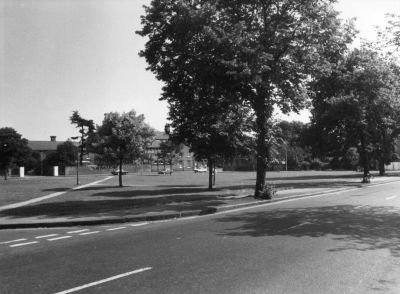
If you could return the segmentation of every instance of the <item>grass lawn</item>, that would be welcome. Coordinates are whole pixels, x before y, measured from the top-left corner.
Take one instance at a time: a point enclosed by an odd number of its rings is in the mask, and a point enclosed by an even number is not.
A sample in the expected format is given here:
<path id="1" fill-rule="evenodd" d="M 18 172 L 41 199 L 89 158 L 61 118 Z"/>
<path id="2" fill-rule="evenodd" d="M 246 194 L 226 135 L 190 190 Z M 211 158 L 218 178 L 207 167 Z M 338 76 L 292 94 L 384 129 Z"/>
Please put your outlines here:
<path id="1" fill-rule="evenodd" d="M 8 181 L 0 181 L 0 206 L 26 200 L 60 191 L 67 191 L 62 195 L 23 207 L 0 212 L 0 216 L 17 217 L 66 217 L 99 216 L 116 216 L 169 210 L 176 212 L 199 209 L 210 206 L 218 206 L 234 202 L 249 201 L 249 198 L 245 199 L 231 200 L 237 196 L 253 195 L 256 176 L 255 172 L 223 172 L 217 174 L 216 185 L 212 191 L 208 190 L 208 173 L 196 174 L 192 172 L 176 172 L 171 175 L 145 174 L 130 174 L 123 176 L 123 187 L 118 187 L 118 176 L 114 177 L 101 183 L 77 190 L 70 190 L 75 184 L 76 179 L 72 177 L 45 177 L 17 179 L 13 178 Z M 361 180 L 361 173 L 345 171 L 306 171 L 297 172 L 267 172 L 267 182 L 274 183 L 279 190 L 296 189 L 312 189 L 319 188 L 323 189 L 342 188 L 346 186 L 358 186 Z M 81 177 L 81 184 L 97 181 L 105 177 L 92 175 Z"/>
<path id="2" fill-rule="evenodd" d="M 66 191 L 76 186 L 76 176 L 70 176 L 50 177 L 42 176 L 29 176 L 24 178 L 14 177 L 9 177 L 7 181 L 0 177 L 0 206 L 7 205 L 13 203 L 20 202 L 47 195 L 56 192 Z M 88 175 L 86 176 L 79 176 L 79 180 L 80 184 L 86 184 L 107 177 L 103 175 Z"/>

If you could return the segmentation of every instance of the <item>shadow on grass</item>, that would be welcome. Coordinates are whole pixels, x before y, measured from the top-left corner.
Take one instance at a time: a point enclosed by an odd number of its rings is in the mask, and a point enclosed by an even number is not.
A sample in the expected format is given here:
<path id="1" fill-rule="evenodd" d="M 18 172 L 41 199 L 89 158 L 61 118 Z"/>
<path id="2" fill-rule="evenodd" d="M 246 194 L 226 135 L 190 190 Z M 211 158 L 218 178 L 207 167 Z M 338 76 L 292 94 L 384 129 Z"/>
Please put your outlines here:
<path id="1" fill-rule="evenodd" d="M 61 192 L 70 190 L 72 188 L 50 188 L 48 189 L 44 189 L 41 191 L 46 192 Z"/>
<path id="2" fill-rule="evenodd" d="M 104 200 L 82 201 L 73 201 L 46 203 L 39 204 L 1 211 L 0 217 L 22 218 L 27 217 L 52 218 L 61 217 L 73 218 L 80 217 L 120 216 L 133 215 L 137 215 L 146 212 L 158 212 L 168 210 L 168 211 L 179 212 L 189 210 L 200 210 L 210 206 L 219 206 L 225 204 L 223 200 L 219 199 L 214 195 L 206 195 L 202 195 L 189 197 L 180 195 L 159 198 L 147 199 L 136 199 Z"/>
<path id="3" fill-rule="evenodd" d="M 227 192 L 249 189 L 253 189 L 255 185 L 245 185 L 227 186 L 215 187 L 211 190 L 204 186 L 200 185 L 184 185 L 180 186 L 172 185 L 173 188 L 166 188 L 160 189 L 160 187 L 166 187 L 164 186 L 157 186 L 150 189 L 144 189 L 144 187 L 126 186 L 120 188 L 116 186 L 112 186 L 90 187 L 73 191 L 72 193 L 79 193 L 83 191 L 93 191 L 93 194 L 89 194 L 90 197 L 107 197 L 126 198 L 142 196 L 161 196 L 179 195 L 184 196 L 189 193 L 192 198 L 193 193 L 201 196 L 205 193 L 211 194 L 215 197 L 213 194 L 224 193 L 220 196 L 225 196 Z M 233 194 L 229 196 L 233 196 L 237 194 Z"/>
<path id="4" fill-rule="evenodd" d="M 280 209 L 266 212 L 248 213 L 227 217 L 221 218 L 217 221 L 232 223 L 236 226 L 225 231 L 222 235 L 235 236 L 249 236 L 253 237 L 276 236 L 307 237 L 314 237 L 333 236 L 335 241 L 341 241 L 340 245 L 329 250 L 332 252 L 346 250 L 357 250 L 362 251 L 384 249 L 388 249 L 394 257 L 400 257 L 400 209 L 392 207 L 367 207 L 359 208 L 349 205 L 341 205 L 339 206 L 333 206 L 306 208 Z"/>
<path id="5" fill-rule="evenodd" d="M 126 198 L 142 196 L 164 196 L 176 194 L 176 195 L 193 194 L 213 193 L 217 194 L 220 193 L 221 196 L 231 192 L 235 195 L 239 195 L 243 190 L 253 190 L 255 186 L 252 184 L 245 185 L 242 184 L 238 185 L 223 185 L 215 187 L 211 190 L 204 186 L 198 185 L 185 185 L 177 186 L 171 185 L 171 188 L 159 188 L 166 186 L 164 185 L 152 187 L 151 189 L 145 189 L 142 187 L 131 187 L 127 186 L 120 188 L 113 186 L 89 187 L 87 188 L 76 190 L 75 193 L 79 193 L 79 191 L 91 191 L 95 192 L 89 196 L 94 197 L 107 197 Z M 279 183 L 275 184 L 278 190 L 285 190 L 295 188 L 307 189 L 308 188 L 324 188 L 328 189 L 335 188 L 352 187 L 359 186 L 360 184 L 345 182 L 320 182 L 316 183 L 300 182 L 292 182 L 288 183 Z"/>

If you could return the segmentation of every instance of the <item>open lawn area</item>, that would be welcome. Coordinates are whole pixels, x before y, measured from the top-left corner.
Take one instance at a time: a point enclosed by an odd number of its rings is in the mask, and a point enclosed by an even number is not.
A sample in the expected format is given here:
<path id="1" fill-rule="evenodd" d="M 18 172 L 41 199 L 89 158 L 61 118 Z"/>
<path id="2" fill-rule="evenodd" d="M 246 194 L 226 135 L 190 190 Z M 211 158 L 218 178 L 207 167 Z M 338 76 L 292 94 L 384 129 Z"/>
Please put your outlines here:
<path id="1" fill-rule="evenodd" d="M 76 176 L 62 176 L 58 177 L 42 176 L 29 176 L 24 178 L 14 177 L 9 177 L 8 180 L 4 180 L 4 178 L 0 178 L 0 206 L 8 205 L 9 204 L 28 200 L 50 194 L 56 192 L 66 191 L 76 186 Z M 105 175 L 86 175 L 84 176 L 79 176 L 79 183 L 82 185 L 102 179 L 106 177 Z"/>
<path id="2" fill-rule="evenodd" d="M 0 182 L 0 206 L 23 201 L 58 192 L 63 192 L 61 195 L 25 206 L 1 211 L 0 216 L 16 218 L 26 217 L 47 218 L 65 217 L 69 218 L 86 217 L 105 217 L 153 213 L 169 211 L 177 213 L 189 210 L 195 210 L 252 201 L 256 176 L 255 172 L 227 172 L 217 173 L 216 184 L 213 190 L 208 190 L 208 173 L 197 174 L 190 172 L 176 172 L 171 175 L 147 174 L 130 174 L 122 176 L 124 187 L 118 187 L 118 175 L 98 183 L 74 190 L 77 178 L 71 177 L 33 177 L 20 179 L 16 178 Z M 267 172 L 267 182 L 272 183 L 278 188 L 278 195 L 313 193 L 334 189 L 360 186 L 362 173 L 348 171 L 300 171 L 296 172 Z M 107 178 L 107 175 L 92 175 L 79 178 L 82 185 Z M 396 179 L 398 174 L 389 175 Z"/>

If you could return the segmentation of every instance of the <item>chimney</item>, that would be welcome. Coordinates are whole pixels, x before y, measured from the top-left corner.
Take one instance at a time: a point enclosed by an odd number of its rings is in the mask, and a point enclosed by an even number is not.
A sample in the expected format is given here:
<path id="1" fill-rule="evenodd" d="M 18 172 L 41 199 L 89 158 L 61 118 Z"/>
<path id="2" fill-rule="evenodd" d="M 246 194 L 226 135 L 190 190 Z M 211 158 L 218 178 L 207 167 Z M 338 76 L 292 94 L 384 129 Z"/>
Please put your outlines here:
<path id="1" fill-rule="evenodd" d="M 56 142 L 56 136 L 50 136 L 51 143 L 52 142 Z"/>

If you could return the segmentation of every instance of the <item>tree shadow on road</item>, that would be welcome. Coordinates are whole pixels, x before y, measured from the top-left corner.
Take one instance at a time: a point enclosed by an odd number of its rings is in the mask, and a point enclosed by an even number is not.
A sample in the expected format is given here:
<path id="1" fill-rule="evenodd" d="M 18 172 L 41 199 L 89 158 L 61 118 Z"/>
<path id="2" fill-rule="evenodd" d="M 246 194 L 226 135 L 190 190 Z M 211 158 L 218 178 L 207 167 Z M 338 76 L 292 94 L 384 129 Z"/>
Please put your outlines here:
<path id="1" fill-rule="evenodd" d="M 342 205 L 340 206 L 333 206 L 306 208 L 288 209 L 279 209 L 266 212 L 249 213 L 222 218 L 217 221 L 222 222 L 237 222 L 238 226 L 226 230 L 222 235 L 235 236 L 243 236 L 260 237 L 269 236 L 314 237 L 333 236 L 334 240 L 342 241 L 340 245 L 328 251 L 355 250 L 364 251 L 369 250 L 384 249 L 388 249 L 394 257 L 400 257 L 400 209 L 393 207 L 357 207 L 349 205 Z"/>

